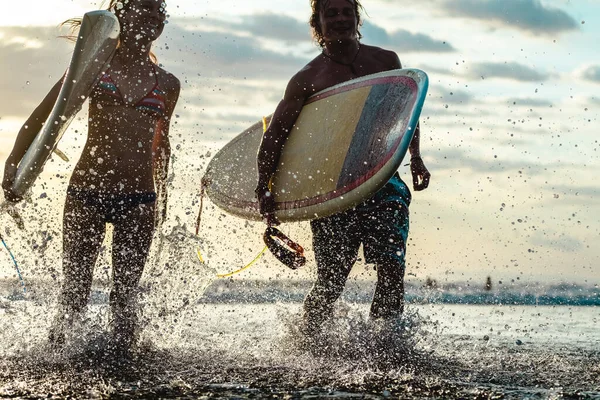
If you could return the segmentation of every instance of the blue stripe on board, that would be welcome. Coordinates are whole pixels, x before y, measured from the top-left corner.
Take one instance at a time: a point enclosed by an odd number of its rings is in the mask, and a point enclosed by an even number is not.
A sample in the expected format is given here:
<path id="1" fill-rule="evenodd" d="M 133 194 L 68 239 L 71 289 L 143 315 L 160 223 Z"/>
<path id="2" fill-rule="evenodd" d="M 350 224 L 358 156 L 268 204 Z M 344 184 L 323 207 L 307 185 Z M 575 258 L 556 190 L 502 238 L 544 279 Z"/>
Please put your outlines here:
<path id="1" fill-rule="evenodd" d="M 374 168 L 388 151 L 390 144 L 387 142 L 397 140 L 396 132 L 392 132 L 400 117 L 404 116 L 407 107 L 412 107 L 414 100 L 411 89 L 403 85 L 393 84 L 380 84 L 372 87 L 364 106 L 338 180 L 337 188 L 345 187 Z M 390 97 L 397 100 L 390 101 Z M 378 131 L 373 132 L 373 128 Z"/>

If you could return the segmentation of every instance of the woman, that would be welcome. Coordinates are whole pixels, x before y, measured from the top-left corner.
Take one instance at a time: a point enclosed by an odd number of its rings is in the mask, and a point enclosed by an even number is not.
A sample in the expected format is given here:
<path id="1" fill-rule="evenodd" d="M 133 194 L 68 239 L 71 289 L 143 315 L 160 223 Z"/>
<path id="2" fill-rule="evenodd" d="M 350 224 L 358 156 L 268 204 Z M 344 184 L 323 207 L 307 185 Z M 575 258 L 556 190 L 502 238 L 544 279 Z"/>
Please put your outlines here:
<path id="1" fill-rule="evenodd" d="M 64 342 L 66 332 L 85 310 L 91 289 L 93 271 L 108 223 L 114 225 L 112 251 L 113 285 L 110 295 L 110 305 L 113 316 L 112 325 L 116 348 L 127 351 L 134 342 L 137 290 L 151 243 L 157 220 L 165 210 L 156 211 L 157 190 L 163 198 L 170 151 L 168 137 L 169 123 L 179 95 L 180 85 L 178 79 L 155 64 L 150 50 L 152 42 L 158 38 L 163 31 L 166 15 L 165 4 L 160 0 L 111 0 L 109 9 L 116 14 L 121 26 L 119 46 L 109 66 L 90 96 L 89 117 L 87 141 L 69 182 L 63 217 L 63 258 L 64 280 L 59 300 L 59 311 L 50 331 L 50 341 L 58 345 Z M 25 123 L 7 160 L 2 184 L 7 200 L 21 200 L 10 191 L 17 166 L 56 102 L 61 85 L 59 81 Z M 77 25 L 77 21 L 69 20 L 70 24 Z"/>

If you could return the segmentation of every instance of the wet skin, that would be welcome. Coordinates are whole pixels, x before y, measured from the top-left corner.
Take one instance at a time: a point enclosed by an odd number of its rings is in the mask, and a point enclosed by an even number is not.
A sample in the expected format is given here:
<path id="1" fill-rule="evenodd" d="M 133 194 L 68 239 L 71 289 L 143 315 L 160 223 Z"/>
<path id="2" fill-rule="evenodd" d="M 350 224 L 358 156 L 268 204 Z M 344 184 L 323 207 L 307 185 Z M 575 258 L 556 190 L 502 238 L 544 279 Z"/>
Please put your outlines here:
<path id="1" fill-rule="evenodd" d="M 396 53 L 377 47 L 363 44 L 358 42 L 358 20 L 352 0 L 329 0 L 324 2 L 319 12 L 319 21 L 325 42 L 323 52 L 292 77 L 287 86 L 283 98 L 276 108 L 272 121 L 264 135 L 258 155 L 258 182 L 256 190 L 262 215 L 268 225 L 275 225 L 279 223 L 273 214 L 275 203 L 268 189 L 268 183 L 277 165 L 285 141 L 308 98 L 319 91 L 343 82 L 370 74 L 401 68 L 401 63 Z M 419 156 L 419 128 L 418 126 L 409 150 L 414 161 L 411 168 L 415 190 L 422 190 L 427 187 L 430 175 Z"/>
<path id="2" fill-rule="evenodd" d="M 170 120 L 179 95 L 180 84 L 177 78 L 150 61 L 150 46 L 162 33 L 166 16 L 162 0 L 129 0 L 125 8 L 115 10 L 121 26 L 120 44 L 110 64 L 109 73 L 124 102 L 111 105 L 90 104 L 86 144 L 69 182 L 69 190 L 84 194 L 83 198 L 71 194 L 67 195 L 63 216 L 63 263 L 64 277 L 59 300 L 59 309 L 49 335 L 53 343 L 60 343 L 76 319 L 85 309 L 89 298 L 94 267 L 105 235 L 107 221 L 114 225 L 112 248 L 113 285 L 110 297 L 110 303 L 113 316 L 113 332 L 122 349 L 132 345 L 136 322 L 136 306 L 137 291 L 158 218 L 166 212 L 166 201 L 159 215 L 154 200 L 128 204 L 116 202 L 114 208 L 122 208 L 118 215 L 107 217 L 106 212 L 94 202 L 101 198 L 105 204 L 118 195 L 144 194 L 163 193 L 162 198 L 166 198 L 166 179 L 170 149 L 168 137 Z M 7 199 L 16 201 L 21 200 L 10 190 L 17 166 L 57 100 L 61 85 L 60 80 L 27 120 L 18 135 L 13 149 L 6 163 L 3 187 Z M 149 113 L 134 107 L 157 83 L 165 96 L 165 109 L 163 114 Z"/>
<path id="3" fill-rule="evenodd" d="M 394 52 L 363 44 L 358 41 L 358 18 L 353 0 L 325 0 L 318 11 L 318 23 L 324 40 L 323 51 L 292 77 L 288 84 L 283 98 L 277 107 L 270 124 L 263 137 L 257 158 L 258 180 L 256 191 L 261 213 L 267 225 L 279 225 L 274 213 L 275 201 L 269 190 L 269 182 L 275 170 L 285 142 L 305 103 L 310 96 L 324 89 L 346 81 L 371 74 L 401 68 L 400 60 Z M 342 241 L 338 240 L 328 245 L 327 240 L 339 236 L 346 238 L 350 233 L 346 226 L 336 227 L 319 239 L 311 222 L 314 250 L 325 243 L 325 249 L 316 254 L 318 279 L 304 301 L 304 332 L 308 338 L 313 337 L 321 328 L 324 321 L 331 317 L 334 304 L 344 288 L 347 276 L 355 262 L 361 236 L 349 256 L 349 250 L 344 251 Z M 391 258 L 382 257 L 374 261 L 378 272 L 377 286 L 371 308 L 371 318 L 393 318 L 402 313 L 404 306 L 404 256 Z M 414 190 L 423 190 L 428 186 L 430 175 L 421 158 L 419 148 L 420 130 L 418 124 L 409 148 L 411 155 L 411 169 Z M 327 223 L 341 213 L 325 219 Z M 399 221 L 408 223 L 408 217 Z"/>

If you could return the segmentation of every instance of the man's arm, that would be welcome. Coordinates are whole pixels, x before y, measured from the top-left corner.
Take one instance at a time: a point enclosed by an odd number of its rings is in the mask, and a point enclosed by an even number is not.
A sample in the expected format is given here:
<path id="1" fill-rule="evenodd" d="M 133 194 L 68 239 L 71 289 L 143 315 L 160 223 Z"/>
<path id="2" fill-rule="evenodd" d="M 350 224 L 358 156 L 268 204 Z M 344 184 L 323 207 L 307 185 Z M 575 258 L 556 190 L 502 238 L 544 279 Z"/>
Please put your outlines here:
<path id="1" fill-rule="evenodd" d="M 420 154 L 420 125 L 418 122 L 413 137 L 409 147 L 411 157 L 410 162 L 410 167 L 413 180 L 413 186 L 414 190 L 419 191 L 426 189 L 428 187 L 431 175 L 425 166 Z"/>
<path id="2" fill-rule="evenodd" d="M 310 94 L 306 91 L 306 86 L 297 74 L 288 84 L 283 98 L 278 105 L 274 113 L 268 128 L 264 134 L 257 156 L 258 178 L 257 186 L 255 191 L 260 205 L 260 212 L 266 220 L 267 225 L 276 225 L 279 223 L 276 219 L 273 214 L 275 203 L 273 196 L 270 190 L 269 184 L 278 164 L 285 142 L 291 131 L 295 122 L 299 115 L 306 100 Z"/>
<path id="3" fill-rule="evenodd" d="M 418 122 L 409 148 L 411 157 L 410 161 L 412 178 L 413 178 L 413 186 L 414 190 L 419 191 L 426 189 L 428 187 L 431 175 L 424 164 L 420 154 L 420 125 Z M 390 58 L 389 65 L 390 69 L 397 69 L 402 68 L 401 63 L 396 53 L 392 52 L 388 52 L 387 54 Z"/>
<path id="4" fill-rule="evenodd" d="M 12 150 L 5 163 L 4 175 L 2 185 L 5 197 L 8 201 L 16 202 L 21 200 L 21 197 L 15 195 L 12 191 L 12 187 L 16 174 L 18 166 L 26 152 L 38 133 L 42 128 L 57 100 L 62 84 L 63 78 L 61 78 L 52 88 L 42 101 L 25 122 L 19 132 Z"/>

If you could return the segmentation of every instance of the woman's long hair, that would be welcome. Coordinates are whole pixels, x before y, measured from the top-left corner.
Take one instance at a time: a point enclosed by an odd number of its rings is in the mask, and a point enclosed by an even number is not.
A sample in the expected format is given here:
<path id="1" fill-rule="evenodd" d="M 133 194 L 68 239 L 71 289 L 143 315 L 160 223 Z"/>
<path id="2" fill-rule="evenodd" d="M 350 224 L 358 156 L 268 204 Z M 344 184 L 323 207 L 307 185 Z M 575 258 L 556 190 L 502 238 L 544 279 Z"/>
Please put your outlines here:
<path id="1" fill-rule="evenodd" d="M 61 35 L 61 37 L 74 42 L 77 40 L 77 34 L 82 23 L 82 18 L 80 17 L 67 19 L 60 24 L 59 23 L 59 27 L 66 27 L 69 29 L 69 33 L 66 35 Z M 116 14 L 119 10 L 125 9 L 130 6 L 128 4 L 135 0 L 109 0 L 108 7 L 105 9 Z M 156 56 L 151 50 L 149 55 L 151 60 L 154 64 L 158 64 Z M 103 0 L 101 4 L 102 9 L 107 0 Z M 117 49 L 120 45 L 120 40 L 117 47 Z"/>

